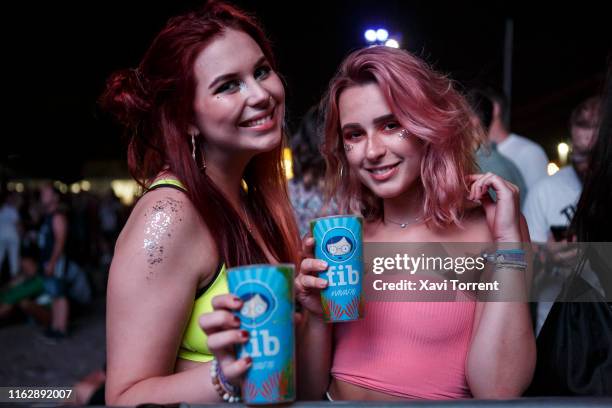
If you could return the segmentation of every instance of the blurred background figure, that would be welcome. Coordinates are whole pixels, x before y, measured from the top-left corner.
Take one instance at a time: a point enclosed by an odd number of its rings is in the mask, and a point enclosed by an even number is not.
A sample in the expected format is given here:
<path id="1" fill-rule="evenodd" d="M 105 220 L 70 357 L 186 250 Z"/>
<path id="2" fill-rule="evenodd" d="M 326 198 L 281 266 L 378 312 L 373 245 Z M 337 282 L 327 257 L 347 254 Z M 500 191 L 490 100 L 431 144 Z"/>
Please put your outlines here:
<path id="1" fill-rule="evenodd" d="M 122 205 L 112 189 L 107 193 L 99 204 L 98 213 L 100 232 L 100 263 L 103 268 L 107 269 L 111 262 L 115 243 L 119 232 L 123 225 L 121 222 Z"/>
<path id="2" fill-rule="evenodd" d="M 540 180 L 547 177 L 547 172 L 548 158 L 542 147 L 528 138 L 513 133 L 509 130 L 508 105 L 507 98 L 503 93 L 492 88 L 488 88 L 480 92 L 492 102 L 493 108 L 491 122 L 488 131 L 488 137 L 490 141 L 496 143 L 499 152 L 514 163 L 520 171 L 528 190 Z"/>
<path id="3" fill-rule="evenodd" d="M 491 141 L 487 139 L 484 145 L 480 146 L 476 154 L 477 163 L 482 173 L 490 172 L 496 174 L 509 181 L 518 187 L 520 192 L 521 207 L 523 204 L 527 193 L 527 189 L 523 178 L 517 166 L 509 159 L 499 153 L 496 142 Z M 488 97 L 486 92 L 480 89 L 474 89 L 468 93 L 467 98 L 474 115 L 472 119 L 482 127 L 488 136 L 490 129 L 493 117 L 494 106 L 492 100 Z"/>
<path id="4" fill-rule="evenodd" d="M 602 102 L 597 98 L 588 98 L 573 111 L 570 120 L 570 126 L 575 159 L 570 167 L 574 169 L 577 176 L 584 184 L 571 225 L 569 234 L 582 244 L 578 256 L 577 266 L 565 282 L 562 290 L 546 319 L 538 338 L 537 366 L 528 396 L 612 396 L 612 310 L 609 302 L 612 295 L 612 257 L 609 250 L 612 239 L 612 217 L 609 212 L 612 207 L 612 116 L 612 63 L 608 67 L 607 84 Z"/>
<path id="5" fill-rule="evenodd" d="M 542 258 L 544 274 L 537 274 L 536 278 L 545 279 L 537 283 L 542 291 L 539 297 L 543 299 L 554 299 L 560 291 L 564 275 L 570 272 L 575 265 L 576 255 L 575 250 L 568 250 L 565 244 L 568 239 L 567 231 L 576 211 L 576 206 L 582 191 L 582 184 L 589 167 L 589 156 L 595 141 L 600 117 L 601 97 L 591 97 L 581 103 L 572 111 L 569 122 L 572 144 L 571 164 L 564 167 L 552 176 L 544 178 L 529 190 L 524 207 L 524 212 L 532 241 L 536 243 L 546 243 L 546 251 Z M 538 303 L 536 331 L 539 332 L 552 305 L 551 301 Z"/>
<path id="6" fill-rule="evenodd" d="M 61 207 L 61 192 L 51 185 L 44 185 L 40 191 L 40 202 L 44 210 L 44 217 L 38 233 L 38 244 L 41 252 L 40 263 L 43 268 L 45 292 L 51 299 L 52 318 L 46 335 L 57 339 L 67 336 L 69 313 L 69 304 L 65 294 L 65 283 L 63 279 L 55 274 L 57 264 L 66 265 L 65 250 L 68 232 L 68 221 L 66 215 L 66 209 Z"/>
<path id="7" fill-rule="evenodd" d="M 42 294 L 44 288 L 43 279 L 39 272 L 40 266 L 39 262 L 40 256 L 38 249 L 35 245 L 24 246 L 21 252 L 20 267 L 17 273 L 0 293 L 0 320 L 3 324 L 10 318 L 20 318 L 16 313 L 20 311 L 34 318 L 35 321 L 45 326 L 50 322 L 46 313 L 38 313 L 37 309 L 33 307 L 35 299 Z"/>
<path id="8" fill-rule="evenodd" d="M 19 226 L 20 222 L 18 196 L 16 193 L 11 193 L 0 197 L 0 276 L 4 263 L 5 259 L 8 259 L 9 271 L 11 277 L 16 277 L 19 267 L 19 255 L 20 241 Z"/>
<path id="9" fill-rule="evenodd" d="M 301 236 L 309 232 L 309 221 L 322 215 L 328 211 L 324 205 L 323 194 L 323 177 L 325 170 L 324 160 L 319 150 L 321 142 L 319 111 L 316 107 L 312 107 L 304 116 L 297 131 L 292 137 L 290 142 L 293 154 L 293 165 L 294 177 L 289 183 L 289 195 Z"/>

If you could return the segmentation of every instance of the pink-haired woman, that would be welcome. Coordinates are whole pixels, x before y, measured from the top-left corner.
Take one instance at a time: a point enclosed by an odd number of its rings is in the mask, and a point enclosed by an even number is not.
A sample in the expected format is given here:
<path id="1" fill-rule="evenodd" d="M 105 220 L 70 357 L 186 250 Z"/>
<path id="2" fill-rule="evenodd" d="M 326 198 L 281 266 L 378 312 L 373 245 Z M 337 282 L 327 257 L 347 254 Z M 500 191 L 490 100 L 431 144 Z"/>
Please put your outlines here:
<path id="1" fill-rule="evenodd" d="M 328 166 L 327 184 L 342 212 L 364 216 L 364 242 L 496 242 L 511 247 L 530 240 L 519 209 L 519 189 L 494 174 L 475 174 L 473 154 L 483 131 L 471 122 L 469 108 L 450 80 L 432 70 L 422 61 L 406 51 L 383 47 L 372 47 L 353 52 L 345 59 L 331 83 L 323 105 L 326 116 L 324 154 Z M 319 292 L 327 283 L 316 275 L 327 268 L 324 262 L 308 258 L 302 261 L 300 273 L 296 279 L 297 297 L 311 314 L 304 329 L 301 372 L 313 395 L 327 393 L 328 399 L 343 400 L 441 399 L 464 398 L 510 398 L 520 396 L 530 383 L 535 363 L 535 345 L 528 305 L 520 302 L 367 302 L 364 320 L 333 325 L 323 323 Z M 525 269 L 506 271 L 524 285 L 527 280 Z M 313 238 L 304 240 L 304 250 L 312 254 Z M 496 192 L 497 201 L 493 203 L 487 192 L 490 187 Z"/>

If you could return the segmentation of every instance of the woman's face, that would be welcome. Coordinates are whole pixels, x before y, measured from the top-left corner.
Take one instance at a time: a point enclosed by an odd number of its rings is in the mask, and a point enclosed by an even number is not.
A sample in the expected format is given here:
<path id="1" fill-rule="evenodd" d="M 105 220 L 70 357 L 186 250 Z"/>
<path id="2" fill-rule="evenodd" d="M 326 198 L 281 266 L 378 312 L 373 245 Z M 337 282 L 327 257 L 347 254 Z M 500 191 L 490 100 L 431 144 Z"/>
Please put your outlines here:
<path id="1" fill-rule="evenodd" d="M 195 122 L 190 127 L 189 132 L 203 134 L 205 142 L 205 152 L 207 160 L 216 153 L 249 153 L 254 154 L 271 150 L 279 145 L 284 114 L 284 87 L 279 77 L 271 68 L 259 46 L 251 37 L 244 32 L 228 29 L 202 50 L 195 61 L 194 70 L 197 85 L 194 102 Z"/>
<path id="2" fill-rule="evenodd" d="M 339 114 L 341 133 L 350 170 L 377 196 L 383 198 L 393 198 L 407 192 L 420 177 L 420 168 L 424 150 L 422 142 L 404 130 L 391 111 L 377 83 L 369 83 L 364 85 L 352 86 L 341 92 L 339 99 Z"/>

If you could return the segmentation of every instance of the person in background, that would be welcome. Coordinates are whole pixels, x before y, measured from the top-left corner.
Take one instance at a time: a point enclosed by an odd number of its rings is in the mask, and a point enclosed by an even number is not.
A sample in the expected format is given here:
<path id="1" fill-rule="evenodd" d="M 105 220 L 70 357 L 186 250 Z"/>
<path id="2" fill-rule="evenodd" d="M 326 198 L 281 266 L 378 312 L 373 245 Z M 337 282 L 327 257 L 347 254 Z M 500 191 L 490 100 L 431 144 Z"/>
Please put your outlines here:
<path id="1" fill-rule="evenodd" d="M 12 193 L 0 198 L 0 273 L 5 259 L 8 259 L 10 276 L 14 278 L 17 274 L 19 266 L 20 232 L 19 234 L 20 220 L 18 205 L 18 197 L 16 193 Z"/>
<path id="2" fill-rule="evenodd" d="M 301 236 L 309 232 L 309 221 L 320 216 L 325 212 L 323 193 L 323 177 L 325 166 L 324 160 L 318 148 L 321 142 L 319 113 L 314 106 L 306 114 L 300 124 L 298 131 L 293 135 L 291 142 L 293 157 L 294 178 L 289 183 L 289 194 L 300 232 Z"/>
<path id="3" fill-rule="evenodd" d="M 66 265 L 67 261 L 65 254 L 65 248 L 68 236 L 68 221 L 65 210 L 61 205 L 61 192 L 49 184 L 45 184 L 40 191 L 40 202 L 44 211 L 44 217 L 38 233 L 38 245 L 40 249 L 40 261 L 44 276 L 45 293 L 51 298 L 51 305 L 52 315 L 50 324 L 46 332 L 47 336 L 54 339 L 61 339 L 67 335 L 70 309 L 68 300 L 66 296 L 66 283 L 62 277 L 56 274 L 57 265 Z"/>
<path id="4" fill-rule="evenodd" d="M 493 102 L 493 110 L 491 123 L 488 132 L 488 139 L 495 143 L 499 152 L 514 163 L 521 173 L 523 177 L 527 190 L 528 190 L 540 180 L 547 177 L 548 158 L 542 147 L 533 141 L 525 137 L 513 133 L 509 130 L 508 103 L 506 96 L 501 92 L 490 88 L 481 91 Z"/>
<path id="5" fill-rule="evenodd" d="M 524 211 L 532 242 L 547 245 L 542 248 L 543 273 L 535 275 L 541 292 L 537 296 L 544 301 L 538 304 L 536 332 L 539 332 L 553 303 L 552 301 L 561 289 L 563 278 L 575 265 L 575 253 L 567 249 L 563 243 L 569 238 L 567 232 L 576 210 L 576 204 L 581 194 L 583 180 L 588 171 L 590 153 L 595 143 L 600 119 L 601 100 L 600 96 L 593 96 L 580 103 L 571 113 L 569 123 L 572 145 L 571 164 L 560 169 L 557 173 L 538 182 L 528 193 L 524 207 Z"/>
<path id="6" fill-rule="evenodd" d="M 526 185 L 520 171 L 512 161 L 499 153 L 496 142 L 487 140 L 476 152 L 476 158 L 478 166 L 483 173 L 490 172 L 498 175 L 519 187 L 521 207 L 527 195 L 527 190 Z M 494 106 L 492 101 L 487 97 L 485 92 L 478 89 L 474 89 L 469 92 L 467 96 L 467 100 L 474 114 L 473 120 L 476 120 L 488 135 L 493 117 Z"/>

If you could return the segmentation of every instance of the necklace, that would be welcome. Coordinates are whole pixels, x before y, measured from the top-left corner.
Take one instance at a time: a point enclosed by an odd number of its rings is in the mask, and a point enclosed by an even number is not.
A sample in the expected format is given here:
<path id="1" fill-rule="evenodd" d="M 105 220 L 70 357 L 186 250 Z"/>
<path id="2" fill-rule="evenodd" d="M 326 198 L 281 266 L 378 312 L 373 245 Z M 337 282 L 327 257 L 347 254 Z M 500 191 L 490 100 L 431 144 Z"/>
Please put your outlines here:
<path id="1" fill-rule="evenodd" d="M 384 223 L 388 222 L 392 224 L 398 225 L 399 227 L 403 229 L 410 225 L 417 223 L 417 220 L 415 219 L 409 222 L 400 222 L 393 220 L 390 219 L 386 217 L 384 217 L 383 220 Z"/>

